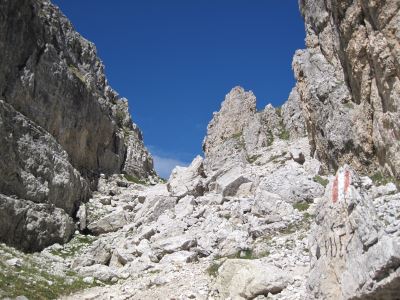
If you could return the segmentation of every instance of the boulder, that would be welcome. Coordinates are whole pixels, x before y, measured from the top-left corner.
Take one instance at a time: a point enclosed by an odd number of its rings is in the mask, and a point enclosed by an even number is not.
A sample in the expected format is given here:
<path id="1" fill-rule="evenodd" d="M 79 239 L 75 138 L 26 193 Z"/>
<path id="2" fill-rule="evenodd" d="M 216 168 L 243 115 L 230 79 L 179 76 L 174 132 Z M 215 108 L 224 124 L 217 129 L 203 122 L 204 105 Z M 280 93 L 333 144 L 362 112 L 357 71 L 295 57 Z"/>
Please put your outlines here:
<path id="1" fill-rule="evenodd" d="M 192 195 L 196 197 L 204 194 L 205 188 L 203 181 L 205 176 L 204 172 L 203 163 L 203 159 L 201 156 L 197 156 L 188 167 L 182 167 L 178 166 L 174 168 L 168 181 L 167 186 L 168 190 L 173 197 L 181 198 L 187 195 Z"/>
<path id="2" fill-rule="evenodd" d="M 87 227 L 89 231 L 96 235 L 102 234 L 110 232 L 114 232 L 126 225 L 130 223 L 133 218 L 129 213 L 123 210 L 119 210 L 121 211 L 116 211 L 106 215 L 95 221 L 88 223 Z"/>
<path id="3" fill-rule="evenodd" d="M 226 299 L 229 297 L 232 299 L 253 299 L 259 296 L 268 296 L 268 294 L 276 294 L 282 291 L 289 283 L 290 279 L 285 271 L 274 266 L 263 262 L 259 260 L 227 259 L 219 269 L 216 284 L 219 294 L 222 299 Z"/>
<path id="4" fill-rule="evenodd" d="M 75 228 L 73 219 L 66 214 L 65 211 L 50 204 L 38 204 L 28 200 L 23 200 L 11 198 L 4 195 L 0 194 L 0 241 L 22 250 L 32 252 L 39 251 L 55 243 L 63 244 L 69 240 L 74 232 Z"/>
<path id="5" fill-rule="evenodd" d="M 215 184 L 216 188 L 216 192 L 220 193 L 224 196 L 235 196 L 242 184 L 244 184 L 250 182 L 251 180 L 246 177 L 247 176 L 243 174 L 243 169 L 240 167 L 234 167 L 221 176 L 217 178 Z"/>
<path id="6" fill-rule="evenodd" d="M 400 225 L 386 224 L 380 220 L 369 194 L 365 190 L 358 175 L 349 166 L 345 165 L 338 170 L 317 210 L 316 224 L 312 228 L 310 237 L 311 271 L 307 285 L 309 289 L 310 299 L 397 299 L 400 286 L 400 274 L 399 270 L 400 264 Z M 381 207 L 390 205 L 390 201 L 397 201 L 397 197 L 381 203 Z"/>

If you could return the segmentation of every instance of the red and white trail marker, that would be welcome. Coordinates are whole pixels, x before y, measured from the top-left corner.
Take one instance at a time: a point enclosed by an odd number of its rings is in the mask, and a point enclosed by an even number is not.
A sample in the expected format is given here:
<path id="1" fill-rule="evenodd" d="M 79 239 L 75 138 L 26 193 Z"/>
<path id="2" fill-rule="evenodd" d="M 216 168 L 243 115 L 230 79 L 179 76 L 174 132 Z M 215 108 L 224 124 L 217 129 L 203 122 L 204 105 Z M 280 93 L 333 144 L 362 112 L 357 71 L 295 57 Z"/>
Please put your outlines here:
<path id="1" fill-rule="evenodd" d="M 334 180 L 332 188 L 332 202 L 335 203 L 338 201 L 343 201 L 349 190 L 349 187 L 351 183 L 351 174 L 349 170 L 345 169 L 343 169 L 337 174 Z"/>

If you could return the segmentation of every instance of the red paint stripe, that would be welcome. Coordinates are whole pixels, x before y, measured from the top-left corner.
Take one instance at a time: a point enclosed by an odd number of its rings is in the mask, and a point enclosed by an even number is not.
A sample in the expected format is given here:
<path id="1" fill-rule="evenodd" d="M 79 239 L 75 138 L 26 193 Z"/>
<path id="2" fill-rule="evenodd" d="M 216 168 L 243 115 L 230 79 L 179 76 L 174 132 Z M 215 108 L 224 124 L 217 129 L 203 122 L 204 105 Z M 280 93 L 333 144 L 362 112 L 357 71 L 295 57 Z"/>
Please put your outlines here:
<path id="1" fill-rule="evenodd" d="M 347 169 L 345 172 L 344 190 L 346 196 L 347 193 L 350 185 L 351 178 L 350 173 Z"/>
<path id="2" fill-rule="evenodd" d="M 336 203 L 338 199 L 338 176 L 337 174 L 333 183 L 332 194 L 332 199 L 333 203 Z"/>

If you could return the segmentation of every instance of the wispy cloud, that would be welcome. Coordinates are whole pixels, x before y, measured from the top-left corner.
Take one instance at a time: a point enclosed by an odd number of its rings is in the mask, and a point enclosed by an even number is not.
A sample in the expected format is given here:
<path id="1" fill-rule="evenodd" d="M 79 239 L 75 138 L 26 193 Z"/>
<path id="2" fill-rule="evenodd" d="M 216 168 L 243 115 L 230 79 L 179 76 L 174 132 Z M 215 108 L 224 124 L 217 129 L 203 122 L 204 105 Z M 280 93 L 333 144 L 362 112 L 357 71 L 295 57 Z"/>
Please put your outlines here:
<path id="1" fill-rule="evenodd" d="M 168 179 L 173 169 L 177 166 L 186 166 L 190 164 L 177 159 L 163 156 L 155 155 L 153 155 L 154 163 L 155 168 L 157 173 L 162 177 Z"/>

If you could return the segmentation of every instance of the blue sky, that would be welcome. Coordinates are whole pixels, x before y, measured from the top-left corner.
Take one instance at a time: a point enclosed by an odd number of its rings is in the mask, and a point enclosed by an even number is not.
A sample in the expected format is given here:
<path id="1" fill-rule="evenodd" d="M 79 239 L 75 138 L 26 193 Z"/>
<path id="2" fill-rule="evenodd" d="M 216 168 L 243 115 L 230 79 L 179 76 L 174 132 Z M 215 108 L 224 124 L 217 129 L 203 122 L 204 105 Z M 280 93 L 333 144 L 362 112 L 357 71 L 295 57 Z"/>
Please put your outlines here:
<path id="1" fill-rule="evenodd" d="M 295 0 L 143 0 L 118 1 L 100 0 L 53 0 L 72 22 L 77 31 L 96 44 L 99 56 L 105 64 L 107 77 L 112 87 L 122 96 L 128 98 L 133 119 L 143 131 L 145 143 L 155 157 L 156 167 L 162 177 L 167 177 L 172 166 L 177 164 L 186 165 L 198 154 L 202 154 L 201 144 L 213 112 L 218 111 L 223 98 L 234 86 L 240 85 L 256 94 L 259 109 L 269 103 L 280 105 L 285 101 L 294 83 L 291 61 L 295 50 L 304 47 L 304 25 Z"/>

